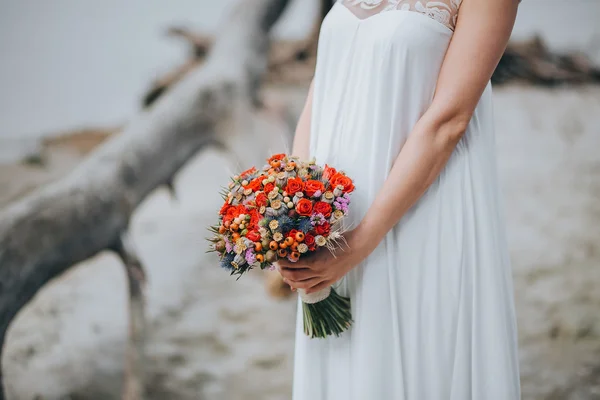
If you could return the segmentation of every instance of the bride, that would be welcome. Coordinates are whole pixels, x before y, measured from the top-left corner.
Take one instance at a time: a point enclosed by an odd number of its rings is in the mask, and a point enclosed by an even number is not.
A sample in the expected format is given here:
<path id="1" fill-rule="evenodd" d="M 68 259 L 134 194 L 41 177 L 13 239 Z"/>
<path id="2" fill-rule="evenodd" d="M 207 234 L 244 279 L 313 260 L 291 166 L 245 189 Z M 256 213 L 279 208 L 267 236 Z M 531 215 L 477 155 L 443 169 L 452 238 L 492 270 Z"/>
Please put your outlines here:
<path id="1" fill-rule="evenodd" d="M 303 158 L 315 157 L 319 164 L 329 163 L 354 178 L 355 186 L 350 215 L 354 227 L 347 235 L 349 249 L 332 255 L 325 251 L 295 264 L 280 262 L 280 272 L 291 287 L 312 292 L 331 286 L 352 299 L 353 326 L 339 338 L 309 339 L 302 331 L 302 317 L 299 313 L 296 344 L 293 398 L 297 400 L 508 400 L 520 399 L 516 328 L 511 274 L 496 167 L 490 78 L 507 44 L 517 14 L 518 0 L 338 0 L 325 19 L 320 34 L 316 73 L 296 131 L 293 154 Z"/>

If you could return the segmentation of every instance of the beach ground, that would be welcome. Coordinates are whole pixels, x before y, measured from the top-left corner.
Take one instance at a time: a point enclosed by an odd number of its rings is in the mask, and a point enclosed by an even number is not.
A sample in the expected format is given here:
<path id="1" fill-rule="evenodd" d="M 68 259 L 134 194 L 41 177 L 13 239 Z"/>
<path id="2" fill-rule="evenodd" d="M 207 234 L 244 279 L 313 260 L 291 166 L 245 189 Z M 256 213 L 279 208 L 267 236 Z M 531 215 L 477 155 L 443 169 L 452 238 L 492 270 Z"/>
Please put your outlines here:
<path id="1" fill-rule="evenodd" d="M 600 399 L 600 164 L 600 88 L 541 89 L 513 86 L 496 90 L 495 99 L 499 168 L 504 192 L 518 314 L 523 399 Z M 296 299 L 275 299 L 265 292 L 263 276 L 256 272 L 236 281 L 216 266 L 213 254 L 205 255 L 205 227 L 211 223 L 220 201 L 216 191 L 234 167 L 222 153 L 207 151 L 197 155 L 176 178 L 177 199 L 172 199 L 164 188 L 153 193 L 137 211 L 132 222 L 133 236 L 149 275 L 147 298 L 148 325 L 147 364 L 149 399 L 262 400 L 290 400 Z M 2 361 L 9 400 L 102 400 L 119 398 L 127 330 L 126 289 L 123 269 L 115 255 L 103 253 L 75 267 L 45 287 L 19 315 L 10 328 Z M 41 162 L 0 166 L 0 204 L 69 171 L 83 154 L 65 142 L 50 148 Z M 268 151 L 282 149 L 284 141 L 270 139 Z M 296 111 L 303 95 L 297 90 L 291 97 Z M 244 138 L 242 144 L 257 139 Z M 214 168 L 225 163 L 229 168 Z"/>

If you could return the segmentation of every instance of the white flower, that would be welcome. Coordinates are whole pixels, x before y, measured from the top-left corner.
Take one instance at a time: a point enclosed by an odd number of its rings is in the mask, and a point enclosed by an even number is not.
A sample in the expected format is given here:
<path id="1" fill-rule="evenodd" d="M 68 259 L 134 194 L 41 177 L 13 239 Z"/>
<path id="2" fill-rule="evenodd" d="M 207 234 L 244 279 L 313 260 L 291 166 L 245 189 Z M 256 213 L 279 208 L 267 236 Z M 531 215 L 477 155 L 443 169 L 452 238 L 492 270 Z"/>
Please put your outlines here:
<path id="1" fill-rule="evenodd" d="M 325 246 L 327 242 L 327 240 L 324 236 L 320 235 L 317 235 L 315 238 L 315 243 L 320 247 Z"/>
<path id="2" fill-rule="evenodd" d="M 308 252 L 309 248 L 308 247 L 305 243 L 300 243 L 297 248 L 300 253 L 304 253 Z"/>

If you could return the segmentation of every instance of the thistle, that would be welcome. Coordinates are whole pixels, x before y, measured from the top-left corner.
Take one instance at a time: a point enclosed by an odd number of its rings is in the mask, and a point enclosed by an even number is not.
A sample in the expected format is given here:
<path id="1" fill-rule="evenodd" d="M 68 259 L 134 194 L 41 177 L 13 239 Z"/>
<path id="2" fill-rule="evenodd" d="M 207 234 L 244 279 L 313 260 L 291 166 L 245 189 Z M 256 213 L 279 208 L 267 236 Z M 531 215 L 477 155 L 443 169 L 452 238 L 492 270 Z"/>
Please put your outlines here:
<path id="1" fill-rule="evenodd" d="M 285 232 L 289 231 L 294 228 L 294 221 L 289 216 L 285 215 L 280 215 L 277 219 L 278 224 L 281 230 Z"/>
<path id="2" fill-rule="evenodd" d="M 301 218 L 297 225 L 297 229 L 305 233 L 305 234 L 312 230 L 313 228 L 310 218 Z"/>

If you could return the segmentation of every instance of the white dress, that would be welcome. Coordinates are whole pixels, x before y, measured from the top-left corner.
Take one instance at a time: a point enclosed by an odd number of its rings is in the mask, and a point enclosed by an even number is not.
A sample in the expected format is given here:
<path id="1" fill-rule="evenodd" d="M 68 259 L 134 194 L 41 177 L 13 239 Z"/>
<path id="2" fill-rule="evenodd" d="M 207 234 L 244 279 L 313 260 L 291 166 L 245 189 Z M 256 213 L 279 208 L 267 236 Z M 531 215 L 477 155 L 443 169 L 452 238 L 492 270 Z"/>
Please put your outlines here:
<path id="1" fill-rule="evenodd" d="M 302 313 L 298 313 L 293 392 L 293 400 L 512 400 L 520 398 L 517 341 L 512 282 L 496 169 L 491 90 L 489 84 L 478 105 L 468 129 L 439 177 L 418 202 L 399 222 L 370 256 L 336 285 L 340 293 L 351 297 L 354 322 L 351 329 L 338 338 L 310 339 L 302 331 Z M 321 30 L 314 86 L 310 151 L 319 164 L 327 163 L 345 172 L 356 181 L 349 216 L 354 224 L 362 218 L 377 194 L 411 130 L 432 101 L 440 68 L 453 33 L 460 0 L 415 1 L 389 0 L 343 0 L 336 3 L 325 19 Z"/>

